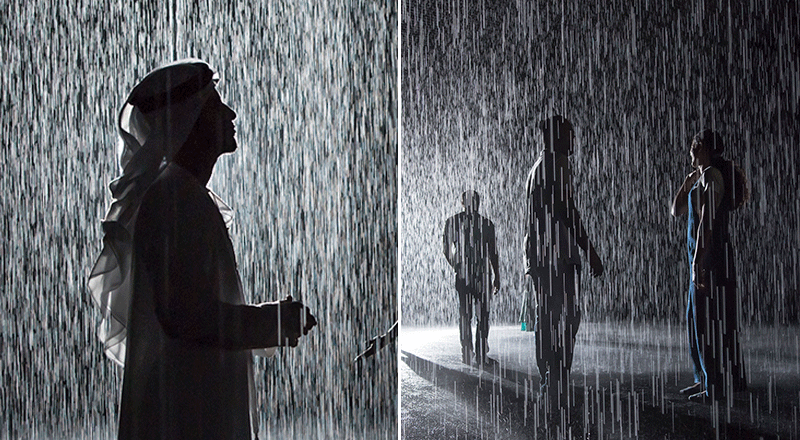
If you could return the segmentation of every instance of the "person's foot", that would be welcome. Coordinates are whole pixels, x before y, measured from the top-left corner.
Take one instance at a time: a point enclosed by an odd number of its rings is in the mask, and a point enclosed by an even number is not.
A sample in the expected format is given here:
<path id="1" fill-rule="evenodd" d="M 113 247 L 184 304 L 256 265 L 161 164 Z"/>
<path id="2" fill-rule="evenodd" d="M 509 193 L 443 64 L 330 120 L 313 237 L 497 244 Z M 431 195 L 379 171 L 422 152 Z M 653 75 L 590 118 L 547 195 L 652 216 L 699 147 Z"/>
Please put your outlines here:
<path id="1" fill-rule="evenodd" d="M 549 378 L 549 371 L 547 371 L 540 380 L 539 385 L 539 394 L 543 396 L 544 395 L 545 395 L 548 388 Z"/>
<path id="2" fill-rule="evenodd" d="M 498 363 L 497 361 L 487 356 L 482 361 L 476 358 L 476 360 L 475 361 L 477 365 L 480 365 L 486 368 L 491 368 L 499 364 Z"/>
<path id="3" fill-rule="evenodd" d="M 708 397 L 708 394 L 706 390 L 704 390 L 691 395 L 687 398 L 691 401 L 696 402 L 701 402 L 699 403 L 705 402 Z"/>
<path id="4" fill-rule="evenodd" d="M 466 364 L 467 365 L 473 365 L 473 355 L 472 350 L 471 350 L 467 348 L 462 348 L 462 363 Z"/>
<path id="5" fill-rule="evenodd" d="M 680 390 L 680 394 L 693 394 L 698 392 L 702 387 L 702 383 L 700 382 L 695 382 L 695 383 L 691 385 Z"/>

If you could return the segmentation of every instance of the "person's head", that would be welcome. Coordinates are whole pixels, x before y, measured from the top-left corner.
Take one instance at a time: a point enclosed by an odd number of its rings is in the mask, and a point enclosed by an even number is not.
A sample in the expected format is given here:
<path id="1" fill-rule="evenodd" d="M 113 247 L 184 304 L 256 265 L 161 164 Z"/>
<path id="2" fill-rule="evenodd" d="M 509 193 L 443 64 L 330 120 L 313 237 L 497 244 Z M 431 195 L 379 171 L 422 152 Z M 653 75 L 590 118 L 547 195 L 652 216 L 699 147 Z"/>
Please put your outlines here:
<path id="1" fill-rule="evenodd" d="M 542 132 L 545 146 L 545 149 L 551 151 L 569 156 L 574 152 L 574 138 L 575 140 L 574 130 L 569 120 L 559 115 L 556 115 L 539 122 L 539 127 Z"/>
<path id="2" fill-rule="evenodd" d="M 204 105 L 196 122 L 186 141 L 180 150 L 179 154 L 185 154 L 214 160 L 222 154 L 235 152 L 237 146 L 235 135 L 235 127 L 233 122 L 237 114 L 227 105 L 223 103 L 218 92 L 214 90 Z"/>
<path id="3" fill-rule="evenodd" d="M 462 204 L 466 212 L 477 212 L 479 207 L 480 200 L 480 196 L 476 191 L 472 190 L 467 190 L 462 193 Z"/>
<path id="4" fill-rule="evenodd" d="M 189 157 L 204 157 L 195 161 L 190 170 L 199 179 L 207 181 L 218 155 L 235 147 L 231 119 L 236 115 L 219 102 L 219 95 L 215 89 L 216 76 L 207 63 L 196 59 L 187 59 L 160 67 L 147 74 L 132 90 L 124 102 L 118 116 L 118 158 L 122 174 L 109 185 L 114 201 L 106 218 L 125 224 L 132 218 L 144 193 L 157 177 L 164 165 L 176 161 L 176 155 L 188 144 L 192 144 L 183 155 Z M 210 138 L 215 141 L 204 143 L 205 148 L 197 149 L 197 139 Z"/>
<path id="5" fill-rule="evenodd" d="M 135 155 L 147 156 L 148 161 L 169 162 L 182 150 L 189 149 L 185 154 L 216 158 L 222 153 L 234 151 L 236 147 L 233 124 L 235 113 L 222 103 L 215 87 L 218 78 L 206 62 L 195 59 L 187 59 L 160 67 L 147 74 L 131 91 L 120 113 L 118 126 L 122 144 L 120 163 L 123 169 Z"/>
<path id="6" fill-rule="evenodd" d="M 725 148 L 721 136 L 717 133 L 709 129 L 705 129 L 694 136 L 690 149 L 690 155 L 693 168 L 700 168 L 708 166 L 715 160 L 721 157 Z"/>

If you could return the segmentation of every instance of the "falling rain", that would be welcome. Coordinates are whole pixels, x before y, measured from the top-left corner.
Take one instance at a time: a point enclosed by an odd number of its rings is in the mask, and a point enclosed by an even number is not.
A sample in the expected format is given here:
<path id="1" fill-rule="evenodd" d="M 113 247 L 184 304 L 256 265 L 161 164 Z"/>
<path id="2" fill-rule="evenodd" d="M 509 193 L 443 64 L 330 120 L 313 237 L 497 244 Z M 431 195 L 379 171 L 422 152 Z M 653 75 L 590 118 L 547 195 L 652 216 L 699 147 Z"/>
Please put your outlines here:
<path id="1" fill-rule="evenodd" d="M 110 201 L 108 183 L 120 174 L 115 151 L 117 114 L 128 91 L 151 69 L 186 56 L 204 59 L 220 74 L 220 96 L 237 112 L 238 152 L 220 159 L 209 186 L 235 209 L 230 233 L 246 295 L 251 302 L 276 300 L 292 293 L 313 310 L 320 324 L 295 350 L 279 350 L 276 358 L 257 359 L 255 372 L 262 438 L 397 438 L 397 358 L 393 347 L 380 351 L 357 367 L 353 361 L 371 338 L 386 331 L 396 321 L 397 175 L 397 8 L 389 3 L 353 2 L 316 3 L 258 2 L 251 4 L 213 1 L 169 2 L 163 6 L 144 2 L 2 2 L 0 95 L 2 106 L 0 200 L 3 221 L 0 334 L 0 438 L 115 438 L 122 371 L 105 356 L 96 332 L 101 316 L 87 289 L 86 277 L 101 248 L 101 220 Z"/>
<path id="2" fill-rule="evenodd" d="M 497 2 L 411 1 L 401 5 L 402 124 L 400 216 L 401 302 L 401 434 L 406 438 L 532 438 L 593 436 L 597 438 L 800 438 L 800 260 L 800 200 L 797 195 L 800 160 L 800 15 L 795 2 L 730 1 L 599 3 L 571 1 Z M 520 332 L 519 316 L 524 292 L 525 181 L 543 144 L 537 122 L 558 113 L 570 119 L 576 130 L 576 152 L 570 157 L 577 208 L 606 269 L 600 278 L 591 278 L 584 254 L 579 301 L 583 313 L 570 385 L 575 401 L 571 422 L 549 427 L 535 408 L 539 382 L 532 333 Z M 687 219 L 670 215 L 671 200 L 691 168 L 690 138 L 706 127 L 721 133 L 727 146 L 725 156 L 745 171 L 752 198 L 729 217 L 736 269 L 737 309 L 749 391 L 737 394 L 732 408 L 690 403 L 677 391 L 692 380 L 686 329 L 686 306 L 690 267 L 686 252 Z M 441 252 L 444 220 L 462 210 L 459 195 L 470 188 L 481 193 L 481 214 L 495 221 L 502 288 L 491 300 L 490 355 L 500 362 L 497 375 L 463 365 L 459 356 L 458 305 L 452 271 Z"/>

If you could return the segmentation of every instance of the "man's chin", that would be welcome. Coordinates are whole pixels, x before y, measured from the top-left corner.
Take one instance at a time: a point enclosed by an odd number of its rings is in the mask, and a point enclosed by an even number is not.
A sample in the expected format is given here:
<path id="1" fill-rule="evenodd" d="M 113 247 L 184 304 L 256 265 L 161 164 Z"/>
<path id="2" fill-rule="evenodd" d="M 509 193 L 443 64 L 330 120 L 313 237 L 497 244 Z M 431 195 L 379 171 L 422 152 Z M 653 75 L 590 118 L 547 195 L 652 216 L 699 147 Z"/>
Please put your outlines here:
<path id="1" fill-rule="evenodd" d="M 222 154 L 232 153 L 236 151 L 238 147 L 237 142 L 234 140 L 225 145 L 222 149 Z"/>

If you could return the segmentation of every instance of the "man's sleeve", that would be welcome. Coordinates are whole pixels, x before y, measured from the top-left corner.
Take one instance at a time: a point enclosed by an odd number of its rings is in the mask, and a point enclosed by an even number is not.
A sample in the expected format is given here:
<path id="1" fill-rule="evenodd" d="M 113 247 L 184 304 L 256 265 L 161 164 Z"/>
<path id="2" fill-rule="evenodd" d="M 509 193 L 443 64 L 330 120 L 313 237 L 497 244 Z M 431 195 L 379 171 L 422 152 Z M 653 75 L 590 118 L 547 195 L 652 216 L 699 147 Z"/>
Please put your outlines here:
<path id="1" fill-rule="evenodd" d="M 451 250 L 452 239 L 453 233 L 453 218 L 451 217 L 446 220 L 442 238 L 443 242 L 443 246 L 442 250 L 449 265 L 453 266 L 453 256 Z"/>
<path id="2" fill-rule="evenodd" d="M 489 255 L 492 266 L 495 273 L 495 277 L 499 278 L 499 258 L 497 250 L 496 241 L 496 233 L 494 224 L 490 221 L 488 221 L 488 243 L 487 241 Z"/>
<path id="3" fill-rule="evenodd" d="M 137 250 L 136 254 L 137 264 L 144 264 L 153 292 L 153 302 L 158 320 L 166 334 L 170 337 L 193 341 L 203 344 L 233 349 L 261 348 L 266 347 L 267 335 L 274 335 L 278 323 L 267 320 L 265 312 L 258 306 L 228 304 L 220 301 L 220 289 L 224 288 L 218 267 L 220 254 L 226 251 L 217 247 L 219 242 L 210 216 L 217 213 L 204 212 L 202 200 L 187 194 L 178 194 L 169 190 L 143 202 L 136 228 Z"/>
<path id="4" fill-rule="evenodd" d="M 567 167 L 564 173 L 565 177 L 564 188 L 565 188 L 566 210 L 567 215 L 564 224 L 569 228 L 572 235 L 580 248 L 587 249 L 588 243 L 588 235 L 581 220 L 580 214 L 575 204 L 573 182 L 571 168 Z"/>
<path id="5" fill-rule="evenodd" d="M 526 185 L 526 202 L 525 223 L 524 227 L 525 233 L 524 239 L 525 253 L 525 273 L 533 275 L 534 266 L 537 266 L 537 254 L 535 247 L 538 240 L 538 227 L 537 227 L 539 212 L 541 209 L 541 201 L 536 195 L 535 191 L 542 191 L 535 184 L 535 166 L 529 173 Z"/>
<path id="6" fill-rule="evenodd" d="M 555 168 L 556 176 L 554 192 L 556 193 L 553 209 L 553 214 L 558 221 L 569 227 L 573 226 L 573 216 L 577 211 L 574 204 L 571 168 L 566 158 L 560 158 Z"/>

